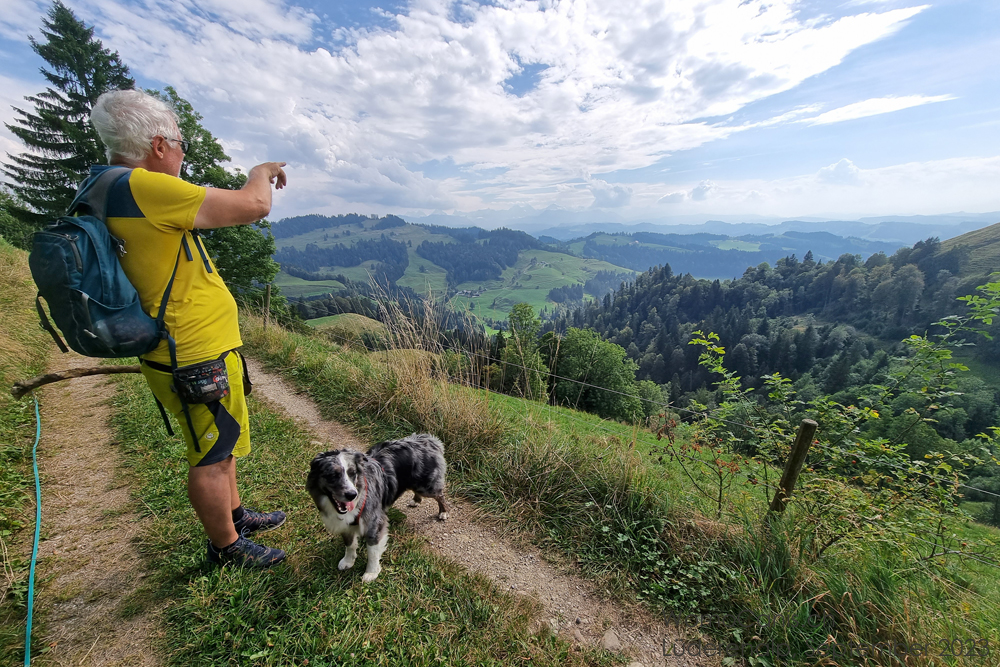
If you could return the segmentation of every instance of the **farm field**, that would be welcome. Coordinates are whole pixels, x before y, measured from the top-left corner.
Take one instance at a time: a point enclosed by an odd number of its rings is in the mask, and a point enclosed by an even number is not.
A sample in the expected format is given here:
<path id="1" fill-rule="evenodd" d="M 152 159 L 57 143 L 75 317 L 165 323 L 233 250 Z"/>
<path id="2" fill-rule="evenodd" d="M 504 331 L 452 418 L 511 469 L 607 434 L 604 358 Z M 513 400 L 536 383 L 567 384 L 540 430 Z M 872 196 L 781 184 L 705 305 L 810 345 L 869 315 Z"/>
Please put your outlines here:
<path id="1" fill-rule="evenodd" d="M 434 242 L 455 242 L 451 236 L 433 233 L 425 227 L 409 224 L 388 229 L 372 229 L 377 220 L 366 222 L 319 229 L 304 234 L 275 240 L 278 248 L 289 246 L 302 250 L 311 243 L 321 247 L 328 247 L 340 243 L 348 247 L 358 240 L 376 240 L 384 234 L 391 239 L 406 244 L 409 264 L 403 276 L 397 281 L 398 285 L 410 288 L 422 295 L 430 292 L 434 294 L 443 293 L 446 288 L 446 270 L 416 254 L 416 249 L 425 239 Z M 334 274 L 339 273 L 352 280 L 367 282 L 369 268 L 372 262 L 366 261 L 360 265 L 352 267 L 324 267 L 323 271 Z"/>
<path id="2" fill-rule="evenodd" d="M 274 284 L 279 287 L 281 292 L 285 297 L 294 299 L 321 295 L 344 288 L 343 284 L 338 281 L 334 280 L 308 281 L 288 274 L 280 270 L 274 280 Z"/>
<path id="3" fill-rule="evenodd" d="M 467 282 L 459 285 L 457 290 L 478 291 L 483 288 L 479 296 L 456 295 L 450 301 L 451 308 L 461 311 L 471 311 L 476 317 L 503 320 L 514 304 L 522 302 L 530 304 L 537 314 L 543 308 L 552 308 L 557 304 L 547 299 L 548 291 L 554 288 L 583 283 L 600 271 L 612 271 L 620 274 L 631 271 L 600 260 L 584 258 L 542 250 L 526 250 L 521 253 L 516 264 L 504 270 L 499 280 L 482 282 Z"/>
<path id="4" fill-rule="evenodd" d="M 714 241 L 709 242 L 712 245 L 721 250 L 738 250 L 742 251 L 755 252 L 760 249 L 760 242 L 751 242 L 734 239 L 726 239 L 728 240 Z"/>

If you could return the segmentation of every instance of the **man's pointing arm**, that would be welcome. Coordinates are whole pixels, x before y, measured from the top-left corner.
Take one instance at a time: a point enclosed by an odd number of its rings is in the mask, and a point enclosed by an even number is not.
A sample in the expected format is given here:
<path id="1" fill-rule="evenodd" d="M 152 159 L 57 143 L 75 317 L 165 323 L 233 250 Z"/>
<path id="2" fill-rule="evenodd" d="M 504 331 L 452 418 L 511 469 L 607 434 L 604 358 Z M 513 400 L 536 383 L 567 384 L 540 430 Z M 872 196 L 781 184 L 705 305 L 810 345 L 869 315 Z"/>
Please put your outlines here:
<path id="1" fill-rule="evenodd" d="M 282 189 L 287 183 L 286 175 L 282 168 L 286 162 L 266 162 L 251 169 L 245 184 L 241 190 L 229 190 L 206 187 L 206 196 L 194 220 L 194 228 L 207 229 L 248 224 L 261 220 L 270 213 L 272 196 L 270 185 L 274 184 L 276 189 Z"/>

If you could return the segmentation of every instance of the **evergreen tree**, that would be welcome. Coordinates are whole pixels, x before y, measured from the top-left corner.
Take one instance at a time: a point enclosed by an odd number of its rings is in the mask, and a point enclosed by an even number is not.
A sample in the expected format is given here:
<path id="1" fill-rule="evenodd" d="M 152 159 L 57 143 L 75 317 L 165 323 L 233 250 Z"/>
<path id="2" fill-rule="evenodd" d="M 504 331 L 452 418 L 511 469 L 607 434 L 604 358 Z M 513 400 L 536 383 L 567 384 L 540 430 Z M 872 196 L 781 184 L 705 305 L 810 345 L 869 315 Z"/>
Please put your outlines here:
<path id="1" fill-rule="evenodd" d="M 56 0 L 43 21 L 44 43 L 29 37 L 32 48 L 50 66 L 41 68 L 41 72 L 51 85 L 44 92 L 24 98 L 35 107 L 31 111 L 15 107 L 16 119 L 5 126 L 26 145 L 30 152 L 8 156 L 9 162 L 2 167 L 14 192 L 28 207 L 17 212 L 23 224 L 36 228 L 46 220 L 63 214 L 74 195 L 78 184 L 86 176 L 91 165 L 106 162 L 104 146 L 89 122 L 91 108 L 101 94 L 109 90 L 133 88 L 134 82 L 118 54 L 105 48 L 100 40 L 94 38 L 94 29 L 85 25 L 60 0 Z"/>
<path id="2" fill-rule="evenodd" d="M 19 221 L 19 214 L 23 209 L 11 192 L 5 187 L 0 186 L 0 237 L 16 247 L 29 250 L 31 241 L 31 228 Z"/>

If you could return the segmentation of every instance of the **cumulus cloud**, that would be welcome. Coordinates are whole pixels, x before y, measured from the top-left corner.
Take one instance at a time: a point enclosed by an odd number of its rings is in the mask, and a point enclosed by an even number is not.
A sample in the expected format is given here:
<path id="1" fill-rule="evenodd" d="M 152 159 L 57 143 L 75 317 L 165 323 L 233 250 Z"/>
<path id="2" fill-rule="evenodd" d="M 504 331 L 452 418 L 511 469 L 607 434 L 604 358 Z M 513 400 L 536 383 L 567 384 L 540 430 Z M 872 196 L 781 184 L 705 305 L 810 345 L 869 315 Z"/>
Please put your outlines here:
<path id="1" fill-rule="evenodd" d="M 712 187 L 707 198 L 698 200 L 693 196 L 677 200 L 669 209 L 669 215 L 703 214 L 756 215 L 787 217 L 810 215 L 853 220 L 860 216 L 933 214 L 960 211 L 1000 211 L 1000 190 L 994 186 L 1000 179 L 1000 156 L 954 158 L 899 164 L 863 170 L 845 158 L 818 171 L 774 179 L 744 179 L 719 182 Z M 665 214 L 663 207 L 654 207 L 663 185 L 650 183 L 632 183 L 637 207 L 647 206 L 646 217 Z M 691 183 L 688 192 L 693 193 L 701 184 Z"/>
<path id="2" fill-rule="evenodd" d="M 705 201 L 713 191 L 717 188 L 717 184 L 709 180 L 702 180 L 696 187 L 691 190 L 690 195 L 691 199 L 698 201 Z"/>
<path id="3" fill-rule="evenodd" d="M 799 121 L 814 125 L 820 125 L 840 122 L 883 114 L 923 105 L 957 99 L 953 96 L 949 95 L 930 96 L 913 95 L 909 96 L 873 98 L 834 109 L 814 117 Z"/>
<path id="4" fill-rule="evenodd" d="M 619 184 L 611 184 L 605 181 L 597 179 L 589 179 L 588 184 L 589 189 L 594 198 L 593 207 L 598 208 L 614 208 L 626 206 L 630 203 L 632 195 L 632 189 L 627 186 Z"/>
<path id="5" fill-rule="evenodd" d="M 234 161 L 247 165 L 263 159 L 288 159 L 291 174 L 319 171 L 330 188 L 329 197 L 446 208 L 498 195 L 542 207 L 559 199 L 554 186 L 586 174 L 648 167 L 670 152 L 693 148 L 746 129 L 701 119 L 725 116 L 836 66 L 855 49 L 896 32 L 925 6 L 805 16 L 798 0 L 709 0 L 696 3 L 666 3 L 661 0 L 563 0 L 556 2 L 461 3 L 461 12 L 451 0 L 412 1 L 384 27 L 342 29 L 325 25 L 310 11 L 280 0 L 145 0 L 78 0 L 73 7 L 143 78 L 175 86 L 205 117 L 205 124 L 233 148 Z M 416 165 L 449 159 L 472 179 L 479 164 L 503 171 L 486 185 L 466 179 L 423 179 Z M 505 89 L 504 83 L 530 63 L 538 78 L 520 97 Z M 630 200 L 630 190 L 591 188 L 596 206 L 622 206 Z M 703 200 L 710 192 L 698 185 L 691 192 L 690 199 Z"/>
<path id="6" fill-rule="evenodd" d="M 837 162 L 819 170 L 817 177 L 821 182 L 842 185 L 860 185 L 864 183 L 861 170 L 850 159 L 844 158 Z"/>

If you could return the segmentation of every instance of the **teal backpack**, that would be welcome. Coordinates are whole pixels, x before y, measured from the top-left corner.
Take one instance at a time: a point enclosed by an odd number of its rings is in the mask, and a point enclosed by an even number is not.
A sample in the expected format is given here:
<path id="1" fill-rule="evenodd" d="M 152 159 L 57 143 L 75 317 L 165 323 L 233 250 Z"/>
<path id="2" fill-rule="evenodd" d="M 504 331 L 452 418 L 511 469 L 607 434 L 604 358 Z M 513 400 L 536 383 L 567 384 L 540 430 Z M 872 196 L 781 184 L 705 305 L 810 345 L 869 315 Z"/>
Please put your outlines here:
<path id="1" fill-rule="evenodd" d="M 107 358 L 136 357 L 154 350 L 162 340 L 169 338 L 163 319 L 173 281 L 173 275 L 167 286 L 156 318 L 150 317 L 142 308 L 138 294 L 120 266 L 119 257 L 125 254 L 124 242 L 111 235 L 105 223 L 109 190 L 120 180 L 128 178 L 131 170 L 123 167 L 113 167 L 84 182 L 65 215 L 34 234 L 28 265 L 38 290 L 36 306 L 43 328 L 48 331 L 63 352 L 69 347 L 83 356 Z M 52 318 L 66 340 L 65 345 L 47 317 L 41 303 L 43 297 L 48 305 Z"/>

